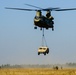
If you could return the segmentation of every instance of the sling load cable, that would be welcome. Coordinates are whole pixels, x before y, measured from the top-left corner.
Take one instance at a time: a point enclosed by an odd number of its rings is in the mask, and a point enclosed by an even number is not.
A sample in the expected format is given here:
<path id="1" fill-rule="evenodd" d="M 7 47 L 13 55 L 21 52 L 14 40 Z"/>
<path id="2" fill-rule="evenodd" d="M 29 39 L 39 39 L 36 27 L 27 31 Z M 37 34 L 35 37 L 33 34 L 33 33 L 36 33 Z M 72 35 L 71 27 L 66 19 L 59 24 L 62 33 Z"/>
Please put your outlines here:
<path id="1" fill-rule="evenodd" d="M 44 27 L 42 30 L 42 46 L 44 46 L 44 42 L 46 47 L 47 47 L 47 44 L 44 33 Z"/>
<path id="2" fill-rule="evenodd" d="M 41 46 L 38 50 L 38 55 L 43 54 L 45 55 L 49 53 L 49 48 L 47 46 L 46 40 L 44 34 L 44 28 L 42 28 L 42 48 Z M 45 45 L 44 47 L 44 43 L 45 41 Z"/>

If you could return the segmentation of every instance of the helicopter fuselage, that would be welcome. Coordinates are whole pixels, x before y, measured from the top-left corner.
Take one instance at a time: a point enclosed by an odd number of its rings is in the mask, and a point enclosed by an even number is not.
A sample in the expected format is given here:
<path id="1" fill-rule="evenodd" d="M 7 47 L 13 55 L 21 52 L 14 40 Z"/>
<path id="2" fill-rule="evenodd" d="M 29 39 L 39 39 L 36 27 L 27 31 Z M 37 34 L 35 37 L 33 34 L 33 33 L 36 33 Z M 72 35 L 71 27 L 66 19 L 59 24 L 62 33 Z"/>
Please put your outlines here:
<path id="1" fill-rule="evenodd" d="M 16 8 L 4 7 L 7 9 L 19 10 L 28 11 L 36 11 L 36 15 L 34 19 L 34 23 L 35 27 L 33 28 L 37 29 L 37 27 L 40 27 L 42 30 L 42 28 L 46 28 L 47 29 L 52 28 L 53 31 L 54 29 L 54 25 L 53 27 L 54 23 L 54 20 L 53 22 L 54 18 L 51 16 L 51 12 L 54 11 L 65 11 L 76 10 L 76 8 L 66 8 L 68 9 L 64 8 L 62 9 L 58 7 L 54 8 L 49 8 L 43 9 L 43 8 L 32 5 L 28 4 L 25 4 L 25 5 L 37 8 L 38 9 L 30 9 L 20 8 Z M 42 11 L 46 11 L 46 16 L 44 16 L 42 15 Z"/>
<path id="2" fill-rule="evenodd" d="M 44 16 L 35 16 L 34 21 L 35 29 L 37 26 L 41 28 L 46 28 L 47 29 L 52 28 L 52 30 L 54 30 L 53 27 L 54 29 L 53 23 L 54 25 L 54 22 L 46 17 Z"/>

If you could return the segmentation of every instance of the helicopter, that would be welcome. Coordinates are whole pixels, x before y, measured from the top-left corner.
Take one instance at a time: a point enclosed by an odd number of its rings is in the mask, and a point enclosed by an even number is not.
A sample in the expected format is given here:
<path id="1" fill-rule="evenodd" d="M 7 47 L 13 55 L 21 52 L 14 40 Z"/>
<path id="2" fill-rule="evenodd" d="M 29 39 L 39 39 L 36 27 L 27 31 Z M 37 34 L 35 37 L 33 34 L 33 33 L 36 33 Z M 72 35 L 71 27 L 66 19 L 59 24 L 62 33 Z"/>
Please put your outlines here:
<path id="1" fill-rule="evenodd" d="M 20 8 L 16 8 L 4 7 L 7 9 L 22 10 L 25 11 L 36 11 L 36 14 L 34 18 L 34 26 L 35 24 L 34 29 L 37 29 L 37 27 L 41 27 L 40 28 L 41 31 L 43 27 L 44 28 L 48 30 L 50 28 L 52 28 L 52 31 L 54 31 L 54 18 L 51 14 L 52 11 L 63 11 L 76 10 L 76 8 L 74 8 L 62 9 L 58 7 L 54 8 L 47 8 L 43 9 L 43 8 L 32 5 L 28 4 L 25 4 L 25 5 L 37 8 L 38 9 L 28 9 Z M 42 11 L 46 11 L 46 16 L 42 15 Z"/>

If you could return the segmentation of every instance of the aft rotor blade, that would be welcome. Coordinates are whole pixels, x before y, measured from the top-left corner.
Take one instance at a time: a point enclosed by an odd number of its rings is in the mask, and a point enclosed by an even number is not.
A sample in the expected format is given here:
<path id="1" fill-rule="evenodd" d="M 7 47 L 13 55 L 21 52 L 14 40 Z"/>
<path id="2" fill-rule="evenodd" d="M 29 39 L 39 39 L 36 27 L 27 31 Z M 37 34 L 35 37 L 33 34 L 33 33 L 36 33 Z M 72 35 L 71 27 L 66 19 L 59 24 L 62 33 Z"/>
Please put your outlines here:
<path id="1" fill-rule="evenodd" d="M 67 9 L 55 9 L 55 11 L 67 11 L 72 10 L 76 10 L 76 8 L 69 8 Z"/>
<path id="2" fill-rule="evenodd" d="M 41 8 L 33 5 L 27 4 L 25 4 L 25 5 L 33 7 L 40 9 L 43 9 Z"/>
<path id="3" fill-rule="evenodd" d="M 48 10 L 52 11 L 60 8 L 57 8 L 59 7 L 55 8 L 51 8 L 41 9 L 44 11 L 48 11 Z"/>
<path id="4" fill-rule="evenodd" d="M 38 11 L 35 9 L 27 9 L 19 8 L 15 8 L 5 7 L 5 9 L 9 9 L 18 10 L 30 11 Z"/>
<path id="5" fill-rule="evenodd" d="M 25 4 L 25 5 L 37 8 L 41 10 L 42 11 L 46 11 L 51 10 L 51 11 L 55 9 L 60 9 L 58 7 L 54 8 L 51 8 L 53 7 L 43 9 L 43 8 L 32 5 L 28 4 Z"/>

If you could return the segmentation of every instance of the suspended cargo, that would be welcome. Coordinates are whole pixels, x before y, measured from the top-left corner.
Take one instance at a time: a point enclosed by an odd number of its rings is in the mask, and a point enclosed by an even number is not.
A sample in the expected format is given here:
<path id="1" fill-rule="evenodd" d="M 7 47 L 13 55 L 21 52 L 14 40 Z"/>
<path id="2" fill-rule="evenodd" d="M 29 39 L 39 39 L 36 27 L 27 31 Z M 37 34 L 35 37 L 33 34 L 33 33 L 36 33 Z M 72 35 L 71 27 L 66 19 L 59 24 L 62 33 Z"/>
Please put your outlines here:
<path id="1" fill-rule="evenodd" d="M 49 53 L 49 48 L 45 46 L 43 46 L 39 48 L 38 51 L 38 55 L 43 54 L 45 55 Z"/>

